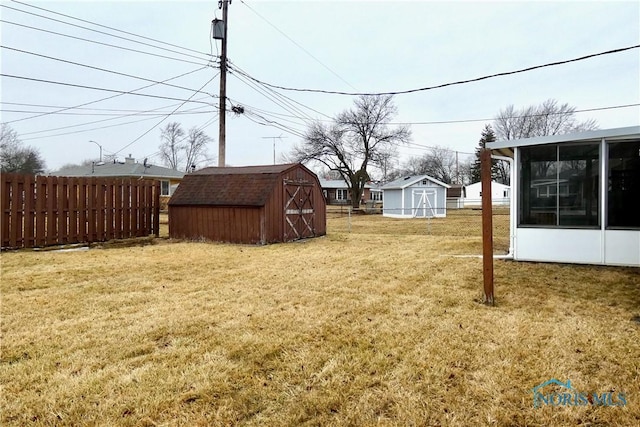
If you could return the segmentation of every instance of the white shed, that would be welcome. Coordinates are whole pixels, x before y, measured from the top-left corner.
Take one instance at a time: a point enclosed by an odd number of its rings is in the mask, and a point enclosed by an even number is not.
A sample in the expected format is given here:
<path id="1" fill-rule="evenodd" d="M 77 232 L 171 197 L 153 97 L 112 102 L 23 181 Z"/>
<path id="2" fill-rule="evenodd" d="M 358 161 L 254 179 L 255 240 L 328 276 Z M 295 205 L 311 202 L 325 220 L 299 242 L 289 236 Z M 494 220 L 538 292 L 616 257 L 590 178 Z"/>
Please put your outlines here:
<path id="1" fill-rule="evenodd" d="M 446 206 L 447 190 L 450 186 L 427 175 L 418 175 L 416 176 L 407 176 L 388 183 L 382 187 L 384 197 L 383 210 L 383 216 L 398 218 L 433 217 L 446 217 Z"/>
<path id="2" fill-rule="evenodd" d="M 509 206 L 511 191 L 510 186 L 493 181 L 492 180 L 491 185 L 492 205 L 497 206 Z M 482 195 L 481 186 L 481 182 L 477 182 L 466 186 L 466 196 L 464 199 L 464 207 L 481 206 Z"/>
<path id="3" fill-rule="evenodd" d="M 640 189 L 640 125 L 622 128 L 609 129 L 508 141 L 498 141 L 486 144 L 493 154 L 512 159 L 511 243 L 510 252 L 515 260 L 632 266 L 640 267 L 640 215 L 636 206 Z"/>

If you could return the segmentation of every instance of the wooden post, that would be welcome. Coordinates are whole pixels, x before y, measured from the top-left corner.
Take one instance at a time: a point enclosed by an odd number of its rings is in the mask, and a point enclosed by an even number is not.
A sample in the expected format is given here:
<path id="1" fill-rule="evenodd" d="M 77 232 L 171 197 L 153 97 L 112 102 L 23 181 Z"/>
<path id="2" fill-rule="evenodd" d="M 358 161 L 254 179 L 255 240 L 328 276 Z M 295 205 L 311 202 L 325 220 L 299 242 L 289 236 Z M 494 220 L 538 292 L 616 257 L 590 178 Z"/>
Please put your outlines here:
<path id="1" fill-rule="evenodd" d="M 493 262 L 492 215 L 491 180 L 491 164 L 492 162 L 490 149 L 482 149 L 481 156 L 481 177 L 482 199 L 482 229 L 483 251 L 483 282 L 484 286 L 483 303 L 487 305 L 494 305 Z"/>

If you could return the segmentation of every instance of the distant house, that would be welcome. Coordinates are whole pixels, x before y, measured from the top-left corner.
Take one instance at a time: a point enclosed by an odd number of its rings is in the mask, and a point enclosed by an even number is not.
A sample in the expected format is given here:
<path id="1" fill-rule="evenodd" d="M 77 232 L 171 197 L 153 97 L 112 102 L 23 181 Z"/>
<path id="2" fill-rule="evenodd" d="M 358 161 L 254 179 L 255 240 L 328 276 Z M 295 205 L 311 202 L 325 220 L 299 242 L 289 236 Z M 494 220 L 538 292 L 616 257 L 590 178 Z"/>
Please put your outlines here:
<path id="1" fill-rule="evenodd" d="M 265 244 L 321 236 L 326 234 L 326 205 L 317 176 L 302 164 L 284 164 L 280 165 L 233 167 L 209 167 L 187 175 L 169 201 L 169 235 L 173 238 L 202 239 L 223 242 L 251 244 Z"/>
<path id="2" fill-rule="evenodd" d="M 406 176 L 386 184 L 382 188 L 384 196 L 383 215 L 396 218 L 435 217 L 446 217 L 446 205 L 447 191 L 451 186 L 426 175 L 418 175 L 416 176 Z"/>
<path id="3" fill-rule="evenodd" d="M 351 204 L 351 194 L 346 182 L 343 180 L 334 180 L 320 179 L 320 183 L 326 200 L 327 205 L 340 205 Z M 362 203 L 369 201 L 382 201 L 382 190 L 378 184 L 366 183 L 364 187 L 364 191 L 362 195 L 361 202 Z"/>
<path id="4" fill-rule="evenodd" d="M 134 158 L 129 155 L 123 162 L 96 162 L 92 164 L 66 167 L 51 173 L 48 175 L 55 176 L 80 177 L 103 177 L 141 179 L 159 180 L 161 187 L 161 205 L 165 206 L 171 196 L 183 178 L 185 174 L 176 170 L 146 163 L 138 163 Z"/>
<path id="5" fill-rule="evenodd" d="M 513 159 L 512 173 L 511 244 L 510 252 L 515 260 L 633 266 L 640 267 L 640 214 L 637 206 L 640 193 L 640 126 L 624 127 L 517 140 L 494 141 L 486 145 L 495 154 Z"/>
<path id="6" fill-rule="evenodd" d="M 460 209 L 464 207 L 464 202 L 466 195 L 466 187 L 461 184 L 450 184 L 450 187 L 447 191 L 447 198 L 446 207 L 449 209 Z"/>
<path id="7" fill-rule="evenodd" d="M 509 206 L 510 202 L 511 192 L 510 186 L 499 183 L 495 181 L 491 181 L 491 188 L 492 206 Z M 466 196 L 463 203 L 464 207 L 480 207 L 482 203 L 482 186 L 480 181 L 466 186 Z"/>

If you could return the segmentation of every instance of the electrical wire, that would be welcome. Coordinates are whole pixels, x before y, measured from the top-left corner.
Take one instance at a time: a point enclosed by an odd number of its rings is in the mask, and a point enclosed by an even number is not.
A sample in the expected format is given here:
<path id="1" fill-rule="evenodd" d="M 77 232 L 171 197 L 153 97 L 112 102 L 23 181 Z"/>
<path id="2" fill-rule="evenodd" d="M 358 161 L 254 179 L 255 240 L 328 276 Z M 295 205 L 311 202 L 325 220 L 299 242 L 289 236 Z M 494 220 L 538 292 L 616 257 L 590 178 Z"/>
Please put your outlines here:
<path id="1" fill-rule="evenodd" d="M 36 118 L 65 111 L 76 108 L 82 107 L 104 101 L 116 98 L 124 95 L 133 94 L 138 91 L 143 90 L 155 86 L 155 83 L 150 85 L 145 86 L 125 92 L 103 98 L 96 100 L 76 105 L 77 106 L 63 108 L 59 110 L 51 112 L 40 114 L 33 116 L 23 118 L 5 122 L 7 124 Z M 163 80 L 162 82 L 165 82 L 177 79 L 197 72 L 209 68 L 208 66 L 204 66 L 197 69 Z"/>
<path id="2" fill-rule="evenodd" d="M 132 117 L 139 116 L 151 116 L 151 118 L 156 118 L 170 113 L 162 112 L 157 112 L 154 114 L 139 114 L 142 113 L 148 113 L 146 112 L 138 112 L 138 113 L 119 115 L 114 117 L 77 124 L 42 130 L 23 133 L 20 135 L 23 136 L 51 132 L 78 127 L 87 126 L 99 123 Z M 205 108 L 205 106 L 200 106 L 184 112 L 175 112 L 174 114 L 195 114 L 190 110 Z M 169 106 L 164 106 L 154 110 L 147 110 L 150 112 L 175 106 L 177 104 L 173 104 Z M 206 111 L 204 112 L 196 112 L 199 113 L 204 113 L 211 114 L 215 112 Z M 102 127 L 98 128 L 89 129 L 87 130 L 102 129 Z"/>
<path id="3" fill-rule="evenodd" d="M 100 45 L 123 50 L 142 54 L 176 61 L 198 65 L 209 65 L 201 62 L 195 62 L 190 60 L 172 57 L 158 54 L 125 47 L 112 44 L 70 35 L 40 28 L 34 27 L 28 25 L 16 23 L 11 21 L 0 19 L 0 22 L 25 28 L 37 31 L 69 38 L 77 40 Z"/>
<path id="4" fill-rule="evenodd" d="M 120 149 L 114 153 L 117 154 L 132 145 L 143 137 L 149 133 L 167 119 L 174 113 L 184 105 L 188 102 L 198 102 L 196 101 L 190 101 L 192 97 L 196 95 L 199 92 L 194 92 L 192 96 L 191 96 L 180 105 L 174 109 L 172 113 L 168 114 L 161 120 L 148 130 Z M 201 87 L 198 91 L 200 91 L 205 87 L 219 75 L 219 73 L 217 73 Z"/>
<path id="5" fill-rule="evenodd" d="M 146 117 L 142 119 L 126 122 L 87 129 L 73 131 L 55 134 L 24 138 L 21 137 L 21 140 L 25 141 L 41 139 L 48 138 L 48 139 L 61 136 L 73 135 L 76 134 L 89 132 L 121 126 L 152 120 L 157 119 L 157 115 L 153 117 Z"/>
<path id="6" fill-rule="evenodd" d="M 272 88 L 267 87 L 269 86 L 263 86 L 270 91 L 280 97 L 288 100 L 304 108 L 317 114 L 325 117 L 331 119 L 331 117 L 326 114 L 319 111 L 297 101 L 287 96 L 276 91 Z M 234 69 L 241 73 L 248 74 L 241 68 L 230 61 L 229 67 L 233 73 Z"/>
<path id="7" fill-rule="evenodd" d="M 21 106 L 28 107 L 48 108 L 63 109 L 74 109 L 86 111 L 97 111 L 114 112 L 119 114 L 130 113 L 142 113 L 146 111 L 141 110 L 124 109 L 106 108 L 87 108 L 77 107 L 79 108 L 57 105 L 37 104 L 19 103 L 3 101 L 0 100 L 0 104 Z M 195 107 L 194 109 L 204 108 L 204 105 L 199 107 Z M 173 104 L 165 108 L 171 108 L 174 104 Z M 205 99 L 204 97 L 197 100 Z"/>
<path id="8" fill-rule="evenodd" d="M 63 82 L 54 81 L 42 79 L 33 78 L 22 76 L 11 75 L 11 74 L 0 73 L 0 76 L 10 78 L 25 80 L 43 83 L 61 85 L 69 87 L 73 87 L 93 90 L 110 92 L 114 93 L 155 98 L 160 99 L 189 102 L 196 103 L 205 104 L 209 105 L 209 103 L 187 99 L 187 100 L 182 99 L 178 98 L 168 97 L 156 95 L 144 94 L 129 92 L 122 91 L 113 89 L 102 88 L 98 87 L 74 84 Z"/>
<path id="9" fill-rule="evenodd" d="M 87 20 L 68 15 L 48 9 L 30 4 L 15 0 L 11 2 L 33 8 L 53 14 L 96 26 L 132 36 L 162 44 L 207 56 L 209 54 L 197 50 L 167 42 L 157 39 L 141 35 L 112 27 Z M 51 20 L 53 18 L 44 17 Z M 72 25 L 74 24 L 66 23 Z"/>
<path id="10" fill-rule="evenodd" d="M 289 91 L 317 93 L 353 96 L 371 96 L 394 95 L 406 94 L 437 89 L 456 85 L 460 85 L 484 80 L 499 77 L 527 72 L 538 69 L 566 64 L 584 60 L 600 56 L 618 53 L 634 49 L 640 48 L 640 44 L 631 46 L 625 47 L 587 55 L 571 59 L 553 62 L 529 67 L 512 71 L 502 72 L 475 78 L 446 83 L 437 85 L 406 90 L 402 90 L 383 92 L 349 92 L 328 90 L 301 88 L 295 88 L 277 85 L 265 82 L 249 75 L 245 73 L 245 77 L 272 88 Z"/>
<path id="11" fill-rule="evenodd" d="M 114 113 L 95 113 L 69 112 L 64 112 L 60 113 L 56 113 L 56 115 L 83 116 L 110 116 L 113 118 L 120 118 L 128 116 L 160 116 L 171 113 L 163 112 L 152 113 L 148 112 L 142 112 L 130 114 Z M 11 113 L 41 113 L 39 114 L 49 113 L 46 111 L 20 110 L 8 109 L 0 109 L 0 112 Z M 188 112 L 184 112 L 177 112 L 171 114 L 178 115 L 209 114 L 214 113 L 214 111 L 208 111 Z"/>
<path id="12" fill-rule="evenodd" d="M 192 92 L 193 89 L 167 83 L 155 80 L 133 75 L 116 71 L 98 67 L 53 57 L 33 52 L 2 45 L 0 45 L 1 48 L 21 53 L 39 57 L 51 60 L 100 71 L 149 82 L 159 84 Z M 213 97 L 214 95 L 207 93 L 205 94 Z"/>
<path id="13" fill-rule="evenodd" d="M 350 87 L 355 90 L 357 89 L 333 70 L 321 61 L 302 46 L 286 34 L 254 9 L 249 6 L 244 0 L 240 0 L 242 4 L 243 4 L 250 10 L 264 21 L 290 41 L 313 59 L 317 62 L 323 67 Z"/>
<path id="14" fill-rule="evenodd" d="M 313 118 L 301 111 L 296 107 L 292 106 L 288 103 L 283 101 L 276 98 L 268 91 L 262 87 L 257 87 L 255 82 L 243 78 L 239 78 L 240 81 L 260 94 L 269 100 L 290 113 L 296 115 L 296 117 L 302 121 L 307 124 L 313 120 Z"/>

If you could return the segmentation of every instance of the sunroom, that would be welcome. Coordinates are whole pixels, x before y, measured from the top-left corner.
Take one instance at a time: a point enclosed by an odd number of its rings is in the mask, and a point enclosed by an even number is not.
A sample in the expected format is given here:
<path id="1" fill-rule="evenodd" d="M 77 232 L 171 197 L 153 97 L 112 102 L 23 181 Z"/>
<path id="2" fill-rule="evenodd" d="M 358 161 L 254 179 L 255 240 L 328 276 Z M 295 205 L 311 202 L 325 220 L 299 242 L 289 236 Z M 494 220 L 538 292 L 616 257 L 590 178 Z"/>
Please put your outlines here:
<path id="1" fill-rule="evenodd" d="M 629 127 L 497 142 L 486 144 L 494 155 L 509 160 L 512 166 L 512 182 L 511 217 L 511 254 L 515 260 L 633 266 L 640 266 L 640 126 Z"/>

